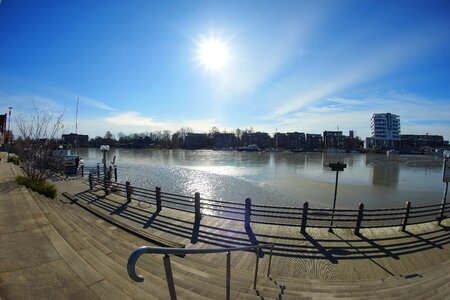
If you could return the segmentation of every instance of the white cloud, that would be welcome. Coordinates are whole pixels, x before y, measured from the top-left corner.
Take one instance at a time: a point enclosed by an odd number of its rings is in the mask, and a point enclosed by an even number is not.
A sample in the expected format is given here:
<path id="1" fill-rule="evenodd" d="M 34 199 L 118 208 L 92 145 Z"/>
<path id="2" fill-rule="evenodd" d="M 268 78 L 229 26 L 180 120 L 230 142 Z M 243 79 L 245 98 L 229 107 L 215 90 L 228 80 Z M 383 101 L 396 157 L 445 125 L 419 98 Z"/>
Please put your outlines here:
<path id="1" fill-rule="evenodd" d="M 116 134 L 122 132 L 127 134 L 132 133 L 137 133 L 155 131 L 169 130 L 173 133 L 182 127 L 188 127 L 192 128 L 194 132 L 208 132 L 211 127 L 216 126 L 220 128 L 224 128 L 220 121 L 211 119 L 186 119 L 177 121 L 167 120 L 157 120 L 153 118 L 144 116 L 138 112 L 128 111 L 129 112 L 117 113 L 112 113 L 104 117 L 85 119 L 81 119 L 79 123 L 79 132 L 83 134 L 88 134 L 92 137 L 97 136 L 103 136 L 106 131 L 110 131 Z M 68 127 L 67 131 L 73 131 L 73 127 Z"/>

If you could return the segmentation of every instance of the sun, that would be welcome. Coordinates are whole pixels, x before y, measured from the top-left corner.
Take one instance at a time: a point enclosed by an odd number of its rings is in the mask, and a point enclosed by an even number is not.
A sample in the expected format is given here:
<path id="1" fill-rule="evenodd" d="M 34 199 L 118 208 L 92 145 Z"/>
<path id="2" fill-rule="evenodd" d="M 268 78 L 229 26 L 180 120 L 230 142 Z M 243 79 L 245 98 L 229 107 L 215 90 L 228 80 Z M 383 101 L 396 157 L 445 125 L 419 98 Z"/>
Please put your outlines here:
<path id="1" fill-rule="evenodd" d="M 208 71 L 222 71 L 229 63 L 231 58 L 229 49 L 226 42 L 217 38 L 209 37 L 211 38 L 201 40 L 198 44 L 197 59 L 202 66 Z"/>

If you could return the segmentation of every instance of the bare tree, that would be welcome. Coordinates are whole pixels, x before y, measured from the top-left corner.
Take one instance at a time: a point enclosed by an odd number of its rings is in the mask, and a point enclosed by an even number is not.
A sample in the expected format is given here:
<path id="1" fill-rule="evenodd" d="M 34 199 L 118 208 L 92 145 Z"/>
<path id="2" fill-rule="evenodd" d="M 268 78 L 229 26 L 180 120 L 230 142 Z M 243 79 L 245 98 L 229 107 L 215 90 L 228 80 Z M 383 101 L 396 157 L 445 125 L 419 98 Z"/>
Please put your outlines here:
<path id="1" fill-rule="evenodd" d="M 63 127 L 62 120 L 65 113 L 56 114 L 38 106 L 33 102 L 31 108 L 27 111 L 19 112 L 16 116 L 16 122 L 19 133 L 22 138 L 21 142 L 16 144 L 16 150 L 21 158 L 24 160 L 24 169 L 28 176 L 35 180 L 41 181 L 48 177 L 49 171 L 51 150 L 57 147 L 57 140 Z"/>

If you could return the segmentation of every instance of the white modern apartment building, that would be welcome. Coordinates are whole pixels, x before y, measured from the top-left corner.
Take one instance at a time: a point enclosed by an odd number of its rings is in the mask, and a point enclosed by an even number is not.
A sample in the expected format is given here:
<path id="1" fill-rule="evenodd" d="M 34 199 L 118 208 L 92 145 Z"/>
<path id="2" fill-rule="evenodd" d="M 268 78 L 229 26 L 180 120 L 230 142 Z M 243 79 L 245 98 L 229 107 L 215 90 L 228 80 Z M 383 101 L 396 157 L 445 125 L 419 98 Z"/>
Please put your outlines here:
<path id="1" fill-rule="evenodd" d="M 367 139 L 366 146 L 368 148 L 393 149 L 398 149 L 400 145 L 400 135 L 401 131 L 400 122 L 400 116 L 395 114 L 387 113 L 376 113 L 372 116 L 370 124 L 371 134 L 371 138 Z"/>

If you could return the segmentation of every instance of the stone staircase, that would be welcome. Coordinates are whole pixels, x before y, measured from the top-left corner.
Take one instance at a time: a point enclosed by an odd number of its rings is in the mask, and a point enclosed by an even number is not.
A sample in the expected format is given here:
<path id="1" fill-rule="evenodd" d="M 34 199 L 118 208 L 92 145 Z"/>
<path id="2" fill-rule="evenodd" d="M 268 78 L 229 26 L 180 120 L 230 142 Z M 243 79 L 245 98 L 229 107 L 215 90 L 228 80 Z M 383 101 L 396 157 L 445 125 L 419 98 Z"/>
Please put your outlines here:
<path id="1" fill-rule="evenodd" d="M 152 245 L 146 241 L 127 232 L 97 217 L 75 204 L 65 200 L 50 200 L 31 191 L 32 197 L 55 230 L 48 229 L 48 237 L 57 241 L 55 247 L 74 271 L 96 296 L 103 298 L 129 298 L 164 299 L 169 298 L 161 255 L 144 255 L 138 262 L 138 273 L 143 275 L 146 280 L 142 283 L 136 283 L 129 278 L 126 269 L 126 262 L 132 250 L 143 245 Z M 449 299 L 450 262 L 446 261 L 439 268 L 433 267 L 409 278 L 396 276 L 380 280 L 350 282 L 336 281 L 306 280 L 280 276 L 267 278 L 261 273 L 256 289 L 252 289 L 254 273 L 233 269 L 231 279 L 231 299 L 382 299 Z M 224 299 L 226 294 L 225 285 L 225 267 L 216 265 L 206 265 L 186 258 L 172 257 L 172 268 L 178 297 L 185 299 Z"/>
<path id="2" fill-rule="evenodd" d="M 0 178 L 0 188 L 3 192 L 0 198 L 0 299 L 169 299 L 162 255 L 143 255 L 137 264 L 137 272 L 145 277 L 145 281 L 140 284 L 130 279 L 126 270 L 126 263 L 131 252 L 136 248 L 143 245 L 155 246 L 141 236 L 134 235 L 97 216 L 66 199 L 49 199 L 18 186 L 10 179 Z M 253 291 L 253 279 L 254 273 L 235 268 L 231 272 L 231 299 L 450 299 L 450 260 L 407 277 L 393 276 L 381 280 L 351 281 L 308 280 L 290 277 L 274 276 L 267 278 L 264 273 L 260 272 L 257 289 Z M 225 285 L 225 266 L 199 262 L 187 256 L 183 258 L 172 256 L 171 261 L 177 296 L 181 299 L 224 299 L 226 294 Z"/>

